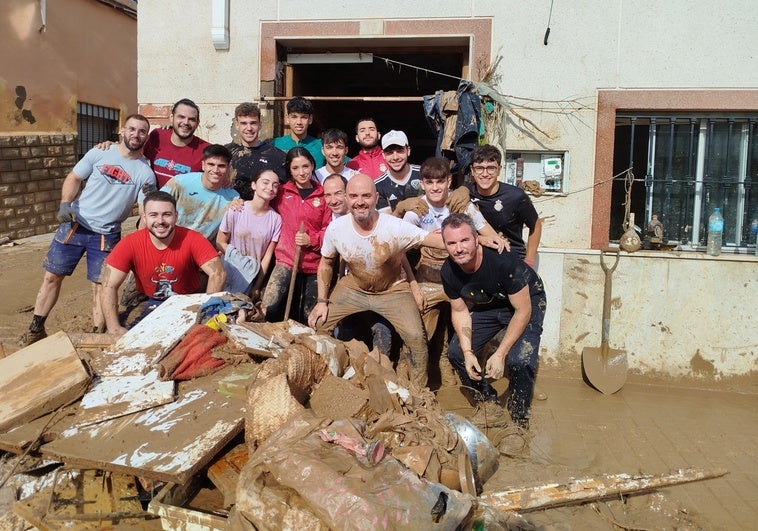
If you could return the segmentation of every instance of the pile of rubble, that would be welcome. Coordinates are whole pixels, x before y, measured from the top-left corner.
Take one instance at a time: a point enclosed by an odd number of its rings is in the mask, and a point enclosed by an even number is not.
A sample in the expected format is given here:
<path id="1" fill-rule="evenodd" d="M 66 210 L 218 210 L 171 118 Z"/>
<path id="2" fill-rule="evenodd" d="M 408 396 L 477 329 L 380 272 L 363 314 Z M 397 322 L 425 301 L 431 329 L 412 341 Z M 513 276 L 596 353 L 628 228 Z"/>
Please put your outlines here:
<path id="1" fill-rule="evenodd" d="M 7 452 L 0 460 L 0 505 L 6 500 L 13 510 L 0 518 L 2 529 L 77 527 L 83 529 L 120 525 L 158 529 L 287 529 L 502 528 L 526 525 L 514 511 L 585 500 L 706 477 L 698 470 L 670 478 L 614 477 L 602 482 L 542 486 L 481 495 L 483 485 L 498 467 L 498 453 L 492 443 L 464 418 L 442 410 L 430 390 L 417 388 L 394 372 L 390 361 L 356 341 L 344 343 L 296 323 L 236 323 L 234 317 L 239 301 L 233 296 L 196 295 L 173 296 L 121 338 L 93 334 L 67 335 L 62 331 L 0 360 L 0 450 Z"/>

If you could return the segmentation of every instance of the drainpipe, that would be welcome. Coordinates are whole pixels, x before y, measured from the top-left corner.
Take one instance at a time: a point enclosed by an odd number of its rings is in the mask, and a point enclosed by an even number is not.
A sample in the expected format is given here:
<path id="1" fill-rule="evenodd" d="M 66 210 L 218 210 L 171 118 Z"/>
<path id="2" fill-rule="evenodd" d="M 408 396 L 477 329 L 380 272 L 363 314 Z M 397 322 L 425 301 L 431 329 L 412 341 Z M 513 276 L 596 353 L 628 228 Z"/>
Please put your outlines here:
<path id="1" fill-rule="evenodd" d="M 230 41 L 229 34 L 229 10 L 230 0 L 212 0 L 212 13 L 211 36 L 212 42 L 216 50 L 228 50 Z"/>

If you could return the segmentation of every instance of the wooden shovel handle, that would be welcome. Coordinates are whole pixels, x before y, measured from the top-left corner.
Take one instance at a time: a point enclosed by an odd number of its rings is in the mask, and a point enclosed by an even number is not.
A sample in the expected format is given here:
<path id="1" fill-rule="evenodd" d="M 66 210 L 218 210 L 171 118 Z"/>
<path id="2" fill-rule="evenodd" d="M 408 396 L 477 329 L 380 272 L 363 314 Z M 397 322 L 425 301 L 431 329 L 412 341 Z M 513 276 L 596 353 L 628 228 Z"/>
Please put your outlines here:
<path id="1" fill-rule="evenodd" d="M 284 318 L 285 322 L 289 317 L 296 278 L 299 269 L 299 265 L 302 249 L 301 245 L 296 245 L 296 247 L 293 264 L 289 286 L 287 297 Z M 304 233 L 304 222 L 301 221 L 300 227 L 298 233 Z"/>

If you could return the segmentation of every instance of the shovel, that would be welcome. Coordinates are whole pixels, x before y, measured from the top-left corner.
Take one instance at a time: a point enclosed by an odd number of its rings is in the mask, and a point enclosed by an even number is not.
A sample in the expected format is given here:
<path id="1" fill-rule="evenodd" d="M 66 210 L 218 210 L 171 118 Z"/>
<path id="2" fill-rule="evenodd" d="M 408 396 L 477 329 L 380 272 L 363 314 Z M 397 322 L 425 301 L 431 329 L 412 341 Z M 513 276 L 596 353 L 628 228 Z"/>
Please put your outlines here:
<path id="1" fill-rule="evenodd" d="M 293 267 L 288 290 L 284 318 L 285 323 L 289 318 L 295 283 L 299 265 L 302 249 L 300 245 L 297 245 L 295 251 Z M 301 222 L 299 230 L 300 233 L 304 232 L 304 222 Z"/>
<path id="2" fill-rule="evenodd" d="M 600 263 L 605 275 L 602 321 L 601 345 L 599 348 L 585 347 L 582 353 L 582 361 L 584 373 L 589 384 L 604 394 L 612 394 L 620 390 L 626 381 L 628 365 L 625 351 L 609 348 L 611 298 L 612 294 L 612 274 L 618 265 L 620 253 L 620 249 L 604 248 L 600 254 Z M 615 253 L 615 261 L 610 268 L 605 261 L 606 254 Z"/>

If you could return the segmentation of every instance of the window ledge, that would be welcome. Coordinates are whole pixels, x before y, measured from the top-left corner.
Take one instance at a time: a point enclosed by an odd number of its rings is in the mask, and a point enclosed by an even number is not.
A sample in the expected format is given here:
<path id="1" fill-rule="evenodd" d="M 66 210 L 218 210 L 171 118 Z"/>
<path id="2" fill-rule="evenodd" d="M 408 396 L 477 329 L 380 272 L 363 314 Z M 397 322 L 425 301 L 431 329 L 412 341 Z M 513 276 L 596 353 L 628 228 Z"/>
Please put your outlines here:
<path id="1" fill-rule="evenodd" d="M 644 258 L 695 260 L 740 262 L 758 264 L 758 256 L 754 255 L 753 249 L 748 249 L 747 254 L 743 248 L 742 252 L 736 251 L 724 251 L 720 256 L 713 256 L 707 255 L 704 251 L 690 250 L 672 250 L 668 251 L 654 250 L 639 250 L 632 253 L 621 250 L 621 256 L 625 257 Z M 601 251 L 594 249 L 584 249 L 554 248 L 540 247 L 538 253 L 541 254 L 565 254 L 588 255 L 598 255 Z M 614 250 L 618 245 L 611 245 Z"/>

